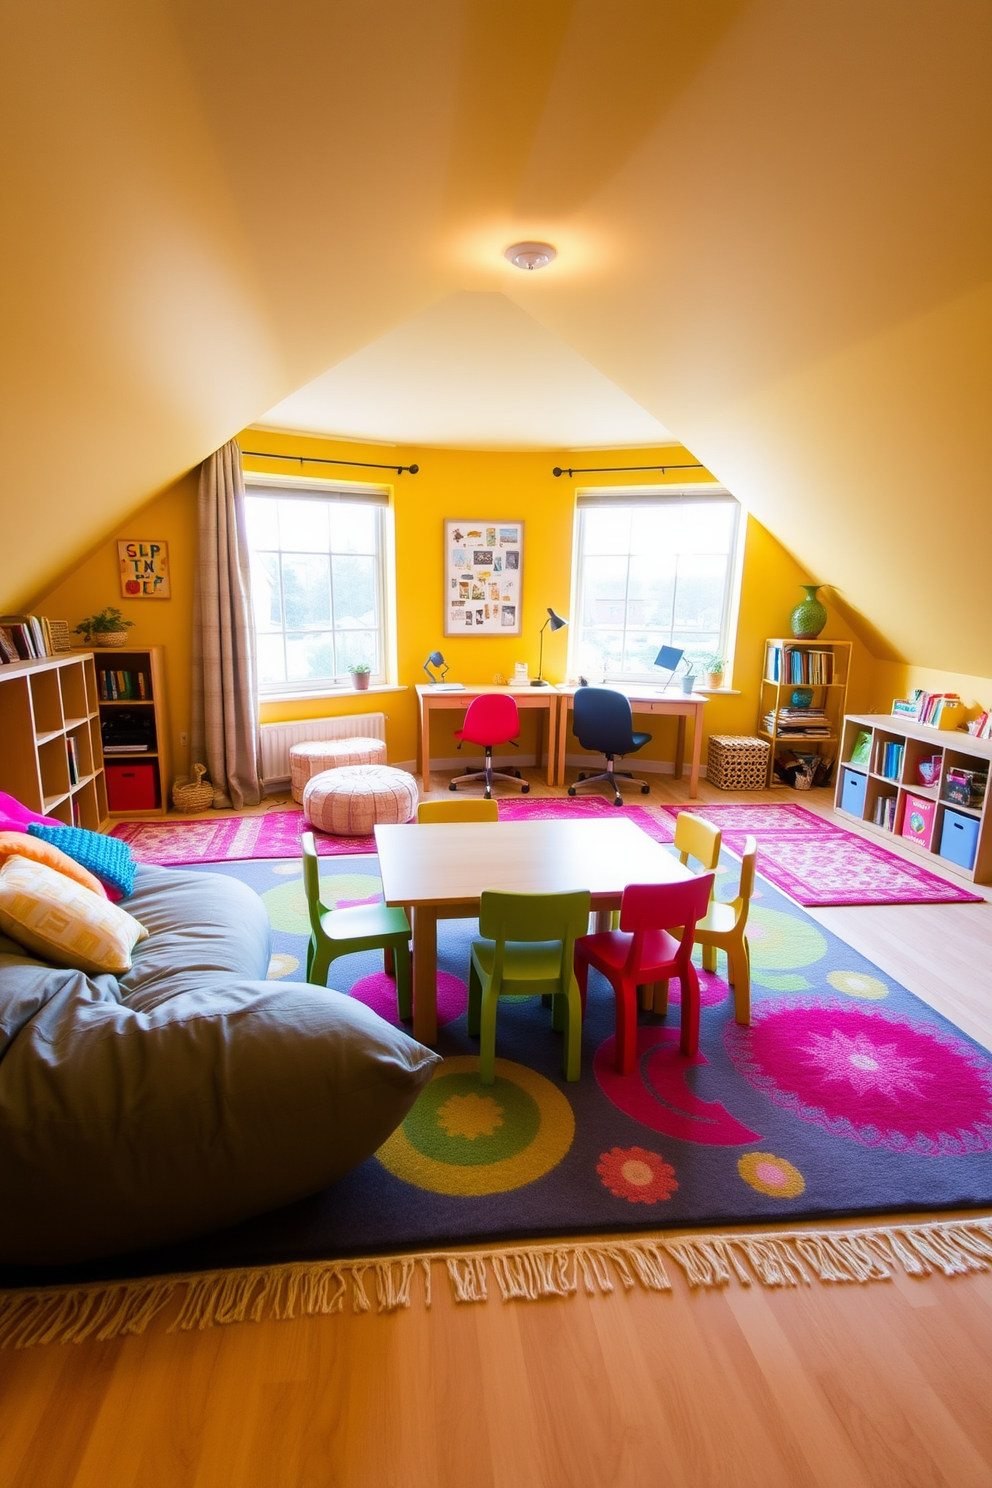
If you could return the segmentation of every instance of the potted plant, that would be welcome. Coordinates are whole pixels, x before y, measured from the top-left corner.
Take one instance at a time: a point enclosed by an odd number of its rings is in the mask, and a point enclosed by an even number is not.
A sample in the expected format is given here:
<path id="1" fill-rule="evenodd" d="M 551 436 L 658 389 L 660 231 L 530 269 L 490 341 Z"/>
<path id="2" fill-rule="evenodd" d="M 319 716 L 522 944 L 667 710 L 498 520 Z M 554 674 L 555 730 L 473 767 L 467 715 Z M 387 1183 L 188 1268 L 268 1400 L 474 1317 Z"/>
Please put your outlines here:
<path id="1" fill-rule="evenodd" d="M 722 688 L 726 663 L 724 658 L 718 653 L 712 652 L 701 657 L 699 664 L 704 675 L 705 686 L 710 689 L 717 689 Z"/>
<path id="2" fill-rule="evenodd" d="M 358 664 L 356 665 L 351 665 L 348 669 L 351 675 L 354 688 L 358 690 L 368 690 L 370 682 L 371 670 L 369 666 L 365 664 Z"/>
<path id="3" fill-rule="evenodd" d="M 74 633 L 82 636 L 87 646 L 114 647 L 124 645 L 127 640 L 127 630 L 133 626 L 133 622 L 124 618 L 120 610 L 113 607 L 108 607 L 102 611 L 84 619 L 74 628 Z"/>

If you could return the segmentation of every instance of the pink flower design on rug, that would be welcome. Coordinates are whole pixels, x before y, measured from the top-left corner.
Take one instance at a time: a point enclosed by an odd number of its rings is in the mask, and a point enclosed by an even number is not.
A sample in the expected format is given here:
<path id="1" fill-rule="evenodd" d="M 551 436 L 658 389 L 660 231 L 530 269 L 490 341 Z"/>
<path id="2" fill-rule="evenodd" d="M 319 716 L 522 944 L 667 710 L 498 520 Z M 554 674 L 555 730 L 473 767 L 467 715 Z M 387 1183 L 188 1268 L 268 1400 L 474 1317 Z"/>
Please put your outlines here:
<path id="1" fill-rule="evenodd" d="M 729 1024 L 723 1035 L 729 1056 L 741 1074 L 774 1102 L 804 1120 L 862 1144 L 932 1156 L 956 1156 L 992 1149 L 992 1061 L 984 1052 L 934 1025 L 848 1005 L 789 1000 L 764 1003 L 756 1009 L 751 1027 Z"/>
<path id="2" fill-rule="evenodd" d="M 836 831 L 805 836 L 759 838 L 758 871 L 803 905 L 824 905 L 979 901 L 982 897 L 938 877 L 919 864 L 902 859 L 885 848 L 845 832 Z"/>
<path id="3" fill-rule="evenodd" d="M 603 797 L 593 796 L 586 798 L 549 797 L 523 800 L 501 798 L 499 802 L 499 817 L 501 821 L 568 819 L 598 819 L 626 817 L 653 839 L 662 843 L 670 843 L 675 835 L 673 821 L 664 808 L 627 805 L 618 808 Z"/>
<path id="4" fill-rule="evenodd" d="M 635 1146 L 627 1149 L 616 1147 L 601 1156 L 597 1170 L 602 1182 L 616 1197 L 626 1199 L 632 1203 L 652 1204 L 669 1199 L 672 1193 L 678 1189 L 674 1168 L 658 1154 Z"/>
<path id="5" fill-rule="evenodd" d="M 684 806 L 666 806 L 659 809 L 676 818 L 680 812 L 687 811 L 706 820 L 723 832 L 749 833 L 762 836 L 784 834 L 808 835 L 813 832 L 835 832 L 841 829 L 807 808 L 789 803 L 720 804 L 704 805 L 691 801 Z"/>
<path id="6" fill-rule="evenodd" d="M 360 979 L 351 987 L 349 995 L 363 1003 L 385 1020 L 395 1025 L 400 1023 L 397 1010 L 395 980 L 381 971 Z M 467 988 L 464 981 L 447 972 L 439 971 L 437 975 L 437 1016 L 439 1027 L 452 1022 L 465 1012 L 467 1005 Z"/>

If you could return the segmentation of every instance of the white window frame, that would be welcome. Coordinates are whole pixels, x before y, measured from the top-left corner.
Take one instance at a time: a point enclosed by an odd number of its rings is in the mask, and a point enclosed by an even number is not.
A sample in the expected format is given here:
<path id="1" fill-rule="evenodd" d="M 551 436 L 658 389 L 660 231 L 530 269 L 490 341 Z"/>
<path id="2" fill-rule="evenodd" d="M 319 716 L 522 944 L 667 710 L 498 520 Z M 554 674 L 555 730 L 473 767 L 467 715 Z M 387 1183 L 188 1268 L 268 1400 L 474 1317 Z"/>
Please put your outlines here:
<path id="1" fill-rule="evenodd" d="M 395 604 L 395 563 L 393 513 L 389 488 L 341 481 L 325 481 L 315 478 L 262 474 L 252 471 L 244 471 L 245 497 L 254 494 L 292 499 L 312 497 L 316 500 L 357 504 L 374 507 L 376 514 L 376 599 L 380 669 L 370 675 L 370 687 L 395 685 L 396 665 Z M 270 701 L 322 697 L 354 690 L 349 673 L 331 677 L 259 682 L 259 701 Z"/>
<path id="2" fill-rule="evenodd" d="M 581 641 L 582 589 L 584 569 L 584 512 L 603 507 L 631 508 L 643 505 L 681 504 L 694 500 L 725 501 L 733 507 L 734 519 L 722 608 L 720 638 L 715 648 L 725 659 L 724 690 L 732 690 L 732 674 L 741 594 L 746 514 L 739 501 L 722 485 L 694 484 L 683 487 L 658 487 L 580 488 L 576 493 L 571 594 L 571 613 L 575 617 L 569 629 L 568 675 L 575 680 L 580 672 L 576 656 Z M 605 677 L 589 677 L 588 681 L 624 684 L 659 683 L 659 672 L 652 671 L 608 672 Z M 625 605 L 623 631 L 627 630 Z"/>

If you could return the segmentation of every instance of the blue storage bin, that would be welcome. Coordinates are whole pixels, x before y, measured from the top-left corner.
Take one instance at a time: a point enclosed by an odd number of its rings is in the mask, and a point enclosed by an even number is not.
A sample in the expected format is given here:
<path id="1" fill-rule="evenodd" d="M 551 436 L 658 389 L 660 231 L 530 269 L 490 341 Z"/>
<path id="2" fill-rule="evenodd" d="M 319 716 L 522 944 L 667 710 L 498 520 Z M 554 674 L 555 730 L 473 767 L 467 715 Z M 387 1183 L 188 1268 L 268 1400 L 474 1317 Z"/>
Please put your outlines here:
<path id="1" fill-rule="evenodd" d="M 979 831 L 979 820 L 945 807 L 939 851 L 939 855 L 969 870 L 974 867 Z"/>
<path id="2" fill-rule="evenodd" d="M 854 770 L 844 768 L 843 773 L 843 779 L 840 804 L 843 809 L 863 820 L 866 793 L 867 779 L 866 775 Z"/>

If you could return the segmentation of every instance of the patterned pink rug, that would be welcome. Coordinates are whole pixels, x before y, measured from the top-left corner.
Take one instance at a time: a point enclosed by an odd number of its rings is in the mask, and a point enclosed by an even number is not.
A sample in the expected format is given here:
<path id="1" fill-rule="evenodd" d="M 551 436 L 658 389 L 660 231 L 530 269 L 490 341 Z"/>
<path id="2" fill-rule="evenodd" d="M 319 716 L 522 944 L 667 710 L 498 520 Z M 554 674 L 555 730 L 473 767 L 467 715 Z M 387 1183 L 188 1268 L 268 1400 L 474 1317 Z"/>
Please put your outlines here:
<path id="1" fill-rule="evenodd" d="M 893 904 L 983 902 L 982 896 L 937 876 L 920 863 L 900 857 L 879 844 L 864 839 L 801 806 L 788 803 L 756 803 L 750 804 L 702 805 L 691 809 L 721 829 L 724 844 L 739 855 L 747 833 L 758 838 L 758 870 L 762 875 L 804 907 Z M 680 807 L 663 807 L 658 809 L 675 823 Z"/>
<path id="2" fill-rule="evenodd" d="M 275 810 L 264 816 L 215 818 L 211 816 L 195 821 L 124 823 L 116 825 L 110 834 L 128 843 L 136 861 L 168 866 L 252 859 L 274 859 L 300 856 L 300 835 L 305 826 L 301 810 Z M 675 822 L 657 808 L 648 809 L 633 805 L 616 809 L 605 800 L 593 797 L 585 799 L 538 798 L 534 799 L 500 798 L 499 809 L 501 820 L 540 820 L 566 816 L 587 818 L 624 815 L 659 842 L 671 843 Z M 374 836 L 340 837 L 315 833 L 320 856 L 375 853 Z"/>
<path id="3" fill-rule="evenodd" d="M 787 803 L 697 805 L 692 810 L 721 827 L 726 847 L 739 854 L 748 833 L 758 837 L 760 874 L 805 907 L 927 903 L 982 902 L 981 896 L 836 825 L 801 806 Z M 299 857 L 303 812 L 279 809 L 262 816 L 118 824 L 111 833 L 129 844 L 136 861 L 172 866 L 225 861 Z M 602 797 L 500 798 L 499 809 L 503 821 L 624 815 L 657 841 L 671 843 L 679 807 L 613 806 Z M 374 853 L 374 837 L 337 837 L 316 833 L 318 851 L 321 856 Z"/>

